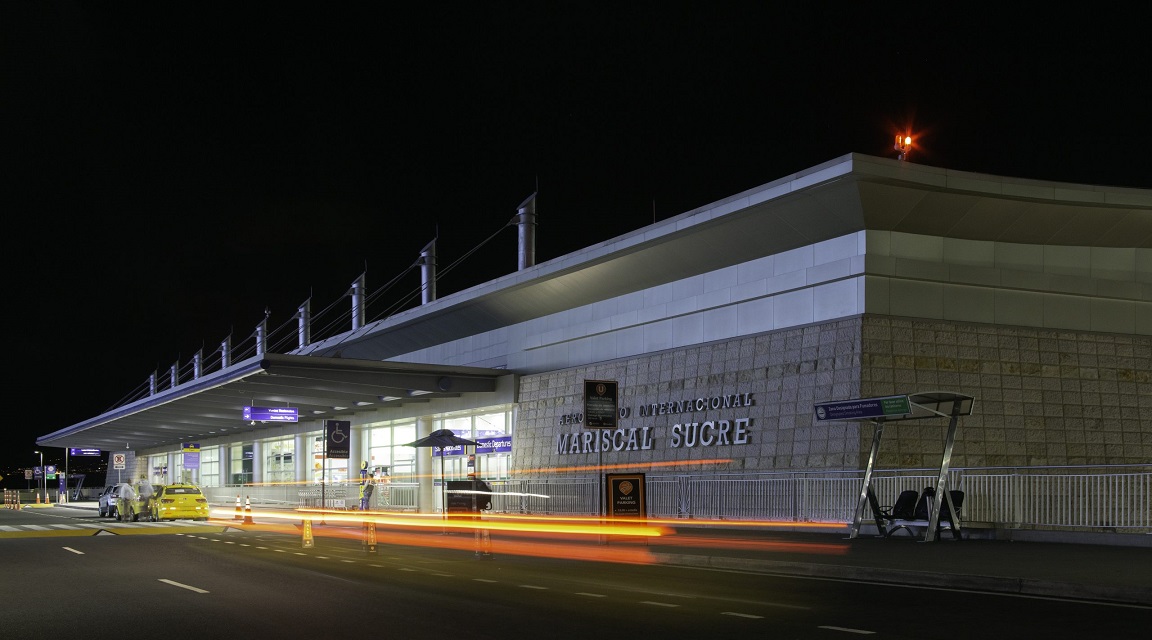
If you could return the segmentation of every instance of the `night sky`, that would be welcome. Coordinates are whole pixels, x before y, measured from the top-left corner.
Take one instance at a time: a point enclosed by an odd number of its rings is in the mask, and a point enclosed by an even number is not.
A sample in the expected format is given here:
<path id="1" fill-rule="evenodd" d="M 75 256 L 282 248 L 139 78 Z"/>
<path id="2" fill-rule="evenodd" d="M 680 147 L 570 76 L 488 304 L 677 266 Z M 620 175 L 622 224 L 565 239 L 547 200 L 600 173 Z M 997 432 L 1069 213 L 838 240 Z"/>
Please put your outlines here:
<path id="1" fill-rule="evenodd" d="M 0 6 L 0 146 L 3 168 L 7 402 L 10 408 L 0 473 L 37 462 L 35 438 L 104 413 L 158 371 L 249 335 L 268 309 L 271 327 L 283 325 L 309 296 L 314 310 L 351 304 L 341 297 L 365 270 L 370 293 L 404 273 L 436 235 L 441 268 L 495 237 L 437 284 L 440 297 L 516 270 L 516 230 L 506 226 L 525 197 L 538 191 L 537 263 L 546 261 L 851 152 L 892 157 L 894 133 L 908 131 L 917 138 L 910 161 L 951 169 L 1046 180 L 1152 189 L 1152 72 L 1143 17 L 1093 5 L 1069 15 L 1008 13 L 997 4 L 880 3 L 566 2 L 384 3 L 110 3 L 31 1 Z M 414 270 L 368 310 L 368 320 L 420 286 Z"/>

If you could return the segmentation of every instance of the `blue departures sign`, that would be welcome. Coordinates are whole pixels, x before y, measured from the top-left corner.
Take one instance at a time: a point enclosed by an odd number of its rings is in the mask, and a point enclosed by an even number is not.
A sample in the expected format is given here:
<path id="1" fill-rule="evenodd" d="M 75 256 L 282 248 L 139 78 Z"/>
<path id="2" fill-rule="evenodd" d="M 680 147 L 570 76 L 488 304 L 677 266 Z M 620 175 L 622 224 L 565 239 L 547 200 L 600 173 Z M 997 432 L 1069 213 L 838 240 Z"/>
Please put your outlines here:
<path id="1" fill-rule="evenodd" d="M 242 419 L 246 421 L 271 422 L 298 422 L 298 408 L 292 407 L 263 407 L 245 406 L 243 409 Z"/>
<path id="2" fill-rule="evenodd" d="M 834 420 L 846 420 L 869 419 L 892 417 L 903 417 L 911 414 L 911 408 L 907 395 L 857 399 L 841 401 L 819 403 L 814 406 L 817 421 Z"/>

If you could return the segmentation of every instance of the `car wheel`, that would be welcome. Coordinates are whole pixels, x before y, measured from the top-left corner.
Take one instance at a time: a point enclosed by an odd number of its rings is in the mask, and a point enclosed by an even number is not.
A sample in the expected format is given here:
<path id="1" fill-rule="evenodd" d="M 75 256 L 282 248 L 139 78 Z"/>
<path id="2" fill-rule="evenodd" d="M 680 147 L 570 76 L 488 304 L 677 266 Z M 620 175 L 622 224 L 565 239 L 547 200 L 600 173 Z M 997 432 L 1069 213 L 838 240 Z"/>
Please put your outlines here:
<path id="1" fill-rule="evenodd" d="M 123 520 L 122 515 L 118 509 L 114 509 L 112 515 L 117 521 L 121 521 Z"/>
<path id="2" fill-rule="evenodd" d="M 106 510 L 103 508 L 99 508 L 98 511 L 98 517 L 103 518 L 106 514 Z"/>
<path id="3" fill-rule="evenodd" d="M 130 509 L 128 515 L 129 521 L 134 522 L 139 522 L 139 513 L 134 511 Z"/>

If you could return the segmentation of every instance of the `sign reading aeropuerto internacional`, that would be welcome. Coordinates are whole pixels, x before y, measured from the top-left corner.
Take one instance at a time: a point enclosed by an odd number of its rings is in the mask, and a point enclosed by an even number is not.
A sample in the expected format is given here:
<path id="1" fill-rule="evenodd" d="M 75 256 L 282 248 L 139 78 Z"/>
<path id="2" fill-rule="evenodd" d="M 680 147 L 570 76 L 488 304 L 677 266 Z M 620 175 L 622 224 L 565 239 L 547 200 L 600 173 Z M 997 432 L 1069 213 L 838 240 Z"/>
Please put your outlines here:
<path id="1" fill-rule="evenodd" d="M 908 416 L 912 413 L 911 406 L 907 395 L 890 396 L 818 403 L 814 405 L 815 416 L 818 421 L 833 420 L 855 420 L 900 417 Z"/>
<path id="2" fill-rule="evenodd" d="M 617 428 L 618 404 L 617 392 L 618 386 L 617 381 L 598 380 L 584 380 L 584 423 L 586 428 L 613 429 Z"/>

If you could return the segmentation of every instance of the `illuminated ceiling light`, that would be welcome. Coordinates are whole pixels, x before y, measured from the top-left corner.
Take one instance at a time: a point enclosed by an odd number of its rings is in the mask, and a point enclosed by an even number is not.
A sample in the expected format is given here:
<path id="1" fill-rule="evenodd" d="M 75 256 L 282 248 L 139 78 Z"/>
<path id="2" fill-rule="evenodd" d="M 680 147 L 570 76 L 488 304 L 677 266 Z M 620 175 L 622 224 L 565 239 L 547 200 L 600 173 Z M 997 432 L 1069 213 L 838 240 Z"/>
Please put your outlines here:
<path id="1" fill-rule="evenodd" d="M 401 399 L 397 396 L 382 395 L 377 398 L 382 402 L 388 402 Z"/>
<path id="2" fill-rule="evenodd" d="M 325 411 L 323 410 L 312 410 L 312 414 L 317 415 L 325 413 Z"/>
<path id="3" fill-rule="evenodd" d="M 335 411 L 342 411 L 347 409 L 349 407 L 341 406 L 334 406 L 331 408 Z"/>
<path id="4" fill-rule="evenodd" d="M 372 402 L 364 401 L 356 401 L 354 404 L 359 407 L 372 405 L 373 403 Z"/>
<path id="5" fill-rule="evenodd" d="M 424 395 L 432 393 L 431 391 L 421 390 L 409 390 L 408 393 L 409 396 L 417 396 Z"/>

